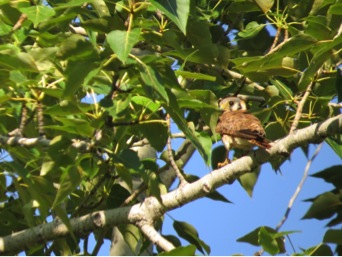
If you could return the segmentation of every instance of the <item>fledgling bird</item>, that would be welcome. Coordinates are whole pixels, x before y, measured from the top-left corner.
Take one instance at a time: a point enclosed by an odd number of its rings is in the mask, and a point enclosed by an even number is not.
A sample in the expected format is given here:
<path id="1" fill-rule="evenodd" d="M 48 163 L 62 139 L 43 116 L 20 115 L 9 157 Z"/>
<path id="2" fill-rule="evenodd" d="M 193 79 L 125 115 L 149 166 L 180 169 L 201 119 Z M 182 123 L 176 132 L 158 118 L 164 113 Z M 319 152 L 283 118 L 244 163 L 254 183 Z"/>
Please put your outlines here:
<path id="1" fill-rule="evenodd" d="M 216 128 L 216 132 L 220 133 L 222 142 L 227 150 L 227 158 L 224 163 L 219 163 L 218 166 L 221 167 L 229 163 L 228 154 L 229 150 L 233 148 L 241 149 L 246 151 L 251 149 L 256 146 L 266 149 L 270 148 L 271 146 L 266 138 L 266 134 L 264 129 L 261 124 L 260 120 L 252 114 L 247 111 L 247 107 L 245 101 L 237 97 L 228 97 L 220 101 L 219 105 L 220 109 L 224 111 L 222 115 L 219 118 Z"/>

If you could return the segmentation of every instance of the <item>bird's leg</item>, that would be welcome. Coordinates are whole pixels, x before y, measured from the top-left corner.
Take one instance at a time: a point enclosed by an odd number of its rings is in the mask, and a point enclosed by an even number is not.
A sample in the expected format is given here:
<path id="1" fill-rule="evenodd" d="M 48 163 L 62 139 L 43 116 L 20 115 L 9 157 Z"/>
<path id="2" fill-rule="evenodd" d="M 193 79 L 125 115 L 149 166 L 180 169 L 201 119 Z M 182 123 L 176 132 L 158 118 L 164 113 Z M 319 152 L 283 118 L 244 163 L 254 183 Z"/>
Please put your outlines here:
<path id="1" fill-rule="evenodd" d="M 224 161 L 225 162 L 220 162 L 217 164 L 218 168 L 220 168 L 226 165 L 231 163 L 231 161 L 230 161 L 228 156 L 229 152 L 230 151 L 226 151 L 226 157 Z"/>

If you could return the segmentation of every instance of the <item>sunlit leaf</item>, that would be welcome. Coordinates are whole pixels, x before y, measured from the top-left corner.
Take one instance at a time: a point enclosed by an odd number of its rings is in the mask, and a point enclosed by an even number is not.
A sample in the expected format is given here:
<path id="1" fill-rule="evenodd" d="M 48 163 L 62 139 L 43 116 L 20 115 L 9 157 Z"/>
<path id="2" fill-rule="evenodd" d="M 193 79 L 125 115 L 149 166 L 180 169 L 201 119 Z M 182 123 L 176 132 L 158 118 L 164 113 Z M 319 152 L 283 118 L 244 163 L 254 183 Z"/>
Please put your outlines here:
<path id="1" fill-rule="evenodd" d="M 67 8 L 71 7 L 80 6 L 85 3 L 90 2 L 87 0 L 72 0 L 65 3 L 62 3 L 58 5 L 57 6 L 55 9 L 60 9 Z"/>
<path id="2" fill-rule="evenodd" d="M 127 58 L 131 51 L 133 47 L 139 40 L 139 38 L 141 30 L 140 28 L 134 28 L 128 31 L 115 30 L 111 32 L 107 35 L 107 41 L 114 52 L 120 60 L 124 63 L 126 62 Z"/>
<path id="3" fill-rule="evenodd" d="M 311 247 L 305 250 L 303 253 L 304 256 L 334 256 L 334 255 L 331 249 L 328 245 L 324 244 L 320 243 L 322 244 L 320 244 L 316 246 Z"/>
<path id="4" fill-rule="evenodd" d="M 157 70 L 150 66 L 146 65 L 142 67 L 140 74 L 144 82 L 147 87 L 151 87 L 161 98 L 161 99 L 167 103 L 168 103 L 169 99 L 168 95 L 164 87 L 163 82 L 161 76 Z M 153 96 L 154 92 L 153 91 L 151 96 L 153 99 Z"/>
<path id="5" fill-rule="evenodd" d="M 274 0 L 254 0 L 263 12 L 266 13 L 271 9 L 274 3 Z"/>
<path id="6" fill-rule="evenodd" d="M 55 15 L 55 10 L 52 8 L 47 6 L 35 5 L 33 6 L 20 8 L 20 11 L 25 14 L 26 14 L 28 19 L 33 22 L 33 23 L 35 27 L 41 22 L 46 20 L 51 17 Z"/>
<path id="7" fill-rule="evenodd" d="M 22 52 L 15 55 L 0 54 L 0 67 L 3 69 L 14 70 L 31 71 L 35 72 L 39 70 L 38 69 L 32 56 L 26 53 Z"/>
<path id="8" fill-rule="evenodd" d="M 278 253 L 279 251 L 278 243 L 271 233 L 269 233 L 267 229 L 265 227 L 261 227 L 259 231 L 259 236 L 258 234 L 259 239 L 258 241 L 265 251 L 266 251 L 272 255 L 274 255 Z"/>
<path id="9" fill-rule="evenodd" d="M 189 79 L 206 80 L 211 81 L 215 81 L 216 79 L 217 78 L 206 74 L 190 72 L 188 71 L 177 70 L 175 73 L 177 74 L 175 75 L 182 76 L 184 78 Z"/>
<path id="10" fill-rule="evenodd" d="M 198 137 L 194 132 L 194 131 L 190 129 L 186 121 L 183 116 L 183 113 L 178 104 L 176 99 L 173 94 L 169 93 L 170 105 L 165 105 L 164 107 L 170 115 L 173 120 L 177 125 L 185 134 L 188 139 L 192 142 L 199 152 L 203 158 L 205 162 L 209 165 L 211 158 L 210 160 L 210 155 L 207 154 L 209 150 L 205 148 L 207 146 L 202 145 Z"/>
<path id="11" fill-rule="evenodd" d="M 291 89 L 281 81 L 276 79 L 271 79 L 272 84 L 275 85 L 280 92 L 282 96 L 286 99 L 291 100 L 293 97 L 293 93 Z"/>
<path id="12" fill-rule="evenodd" d="M 161 0 L 155 1 L 157 0 L 150 0 L 151 4 L 162 11 L 169 19 L 173 21 L 184 34 L 186 34 L 186 30 L 190 9 L 190 1 L 188 0 Z"/>
<path id="13" fill-rule="evenodd" d="M 251 21 L 253 22 L 248 23 L 245 29 L 239 32 L 238 35 L 239 36 L 243 38 L 251 38 L 258 34 L 265 26 L 265 24 L 259 24 L 255 21 Z"/>
<path id="14" fill-rule="evenodd" d="M 334 138 L 327 138 L 326 141 L 329 145 L 342 160 L 342 146 L 341 148 L 342 142 L 342 137 L 340 134 L 339 140 Z"/>
<path id="15" fill-rule="evenodd" d="M 299 90 L 305 90 L 308 85 L 313 81 L 314 81 L 315 74 L 316 74 L 318 70 L 327 59 L 331 57 L 331 53 L 334 48 L 339 49 L 342 47 L 342 37 L 337 37 L 332 40 L 320 42 L 319 43 L 314 49 L 314 55 L 312 58 L 308 67 L 304 72 L 303 75 L 300 80 L 298 86 Z"/>

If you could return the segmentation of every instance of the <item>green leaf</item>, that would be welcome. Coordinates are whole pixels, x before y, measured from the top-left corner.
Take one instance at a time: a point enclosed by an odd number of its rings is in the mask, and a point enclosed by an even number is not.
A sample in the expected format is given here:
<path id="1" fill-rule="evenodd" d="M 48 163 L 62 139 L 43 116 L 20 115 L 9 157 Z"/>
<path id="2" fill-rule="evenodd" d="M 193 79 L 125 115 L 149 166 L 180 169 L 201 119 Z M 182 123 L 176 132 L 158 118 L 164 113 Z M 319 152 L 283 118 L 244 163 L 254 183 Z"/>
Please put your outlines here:
<path id="1" fill-rule="evenodd" d="M 277 241 L 273 236 L 272 234 L 268 232 L 268 231 L 265 227 L 261 227 L 259 231 L 259 236 L 258 234 L 260 244 L 266 252 L 270 253 L 272 256 L 280 252 Z"/>
<path id="2" fill-rule="evenodd" d="M 216 81 L 216 77 L 209 75 L 195 72 L 191 72 L 187 71 L 177 70 L 175 72 L 177 76 L 181 76 L 186 79 L 200 80 L 215 81 Z"/>
<path id="3" fill-rule="evenodd" d="M 137 255 L 137 250 L 139 249 L 141 242 L 142 238 L 141 237 L 141 233 L 139 229 L 135 226 L 131 224 L 120 224 L 118 227 L 125 241 L 131 250 L 131 251 Z"/>
<path id="4" fill-rule="evenodd" d="M 326 182 L 331 183 L 337 188 L 342 188 L 342 175 L 341 171 L 342 169 L 342 165 L 336 165 L 332 166 L 323 170 L 312 175 L 311 176 L 324 179 Z"/>
<path id="5" fill-rule="evenodd" d="M 342 83 L 342 70 L 341 68 L 337 68 L 336 71 L 337 75 L 336 73 L 336 81 L 335 85 L 338 99 L 338 102 L 342 102 L 342 85 L 341 87 Z"/>
<path id="6" fill-rule="evenodd" d="M 319 244 L 319 245 L 306 249 L 303 253 L 304 256 L 332 256 L 334 255 L 331 249 L 328 245 L 324 244 Z"/>
<path id="7" fill-rule="evenodd" d="M 20 52 L 21 53 L 7 55 L 9 54 L 0 54 L 0 68 L 7 70 L 12 70 L 27 71 L 35 72 L 39 71 L 32 56 L 26 53 Z"/>
<path id="8" fill-rule="evenodd" d="M 236 240 L 239 242 L 244 242 L 249 243 L 256 246 L 261 246 L 268 252 L 273 255 L 277 253 L 284 253 L 285 251 L 285 247 L 284 243 L 283 236 L 289 234 L 296 232 L 296 231 L 277 232 L 272 228 L 266 226 L 262 226 L 257 228 L 251 232 L 242 237 Z"/>
<path id="9" fill-rule="evenodd" d="M 168 138 L 168 133 L 166 124 L 158 123 L 145 123 L 147 124 L 143 124 L 137 125 L 135 126 L 134 130 L 143 134 L 143 135 L 149 142 L 153 148 L 160 152 L 164 149 Z"/>
<path id="10" fill-rule="evenodd" d="M 243 242 L 251 244 L 255 246 L 259 246 L 259 238 L 258 234 L 259 234 L 260 227 L 259 227 L 245 235 L 240 238 L 237 239 L 237 242 Z M 268 228 L 271 229 L 273 228 Z"/>
<path id="11" fill-rule="evenodd" d="M 19 10 L 23 13 L 27 15 L 27 19 L 33 22 L 35 28 L 36 27 L 37 27 L 39 23 L 46 20 L 51 17 L 55 15 L 55 10 L 52 8 L 47 6 L 39 5 L 34 5 L 34 6 L 19 8 Z"/>
<path id="12" fill-rule="evenodd" d="M 243 187 L 250 197 L 252 197 L 253 193 L 253 190 L 259 176 L 260 172 L 260 166 L 256 168 L 252 171 L 253 172 L 247 173 L 239 177 L 239 179 L 238 179 L 242 187 Z"/>
<path id="13" fill-rule="evenodd" d="M 342 3 L 337 1 L 335 4 L 331 5 L 328 11 L 329 14 L 342 15 Z"/>
<path id="14" fill-rule="evenodd" d="M 81 136 L 89 137 L 93 135 L 95 130 L 86 119 L 74 118 L 67 118 L 56 116 L 53 119 L 63 124 L 50 125 L 44 126 L 44 128 L 59 131 L 63 131 Z"/>
<path id="15" fill-rule="evenodd" d="M 162 78 L 158 71 L 153 67 L 145 64 L 140 72 L 141 77 L 144 82 L 146 86 L 148 92 L 148 87 L 152 88 L 158 94 L 165 103 L 169 103 L 169 98 L 164 86 Z M 152 93 L 152 98 L 154 98 L 153 95 L 154 95 L 154 91 Z"/>
<path id="16" fill-rule="evenodd" d="M 181 246 L 174 249 L 168 252 L 163 252 L 157 255 L 160 256 L 195 256 L 196 248 L 194 245 L 189 245 L 187 246 Z"/>
<path id="17" fill-rule="evenodd" d="M 187 38 L 195 47 L 199 47 L 205 45 L 212 44 L 212 39 L 209 25 L 207 22 L 203 21 L 193 21 L 187 24 Z"/>
<path id="18" fill-rule="evenodd" d="M 125 63 L 133 47 L 139 40 L 141 29 L 139 28 L 134 28 L 129 31 L 116 30 L 111 32 L 107 35 L 107 41 L 111 48 L 120 60 L 124 63 Z"/>
<path id="19" fill-rule="evenodd" d="M 118 158 L 122 164 L 126 167 L 133 170 L 138 171 L 142 169 L 142 163 L 141 163 L 139 158 L 137 152 L 134 151 L 130 149 L 124 149 L 118 156 Z"/>
<path id="20" fill-rule="evenodd" d="M 183 33 L 184 34 L 186 34 L 186 31 L 188 19 L 190 11 L 190 0 L 157 0 L 159 1 L 154 0 L 150 0 L 151 4 L 156 8 L 161 10 L 168 18 L 174 22 Z"/>
<path id="21" fill-rule="evenodd" d="M 63 94 L 63 97 L 68 98 L 73 98 L 76 92 L 82 87 L 83 83 L 90 72 L 96 68 L 96 64 L 92 61 L 77 61 L 73 62 L 69 61 L 67 67 L 65 71 L 66 82 L 65 87 Z"/>
<path id="22" fill-rule="evenodd" d="M 332 243 L 340 245 L 342 245 L 342 230 L 333 229 L 329 229 L 325 234 L 323 238 L 323 243 Z"/>
<path id="23" fill-rule="evenodd" d="M 63 100 L 59 102 L 59 104 L 49 107 L 44 110 L 44 114 L 56 115 L 65 116 L 69 114 L 86 114 L 88 110 L 89 111 L 92 110 L 92 106 L 90 104 L 82 103 L 76 103 L 75 101 L 69 100 Z M 53 95 L 61 97 L 60 92 L 59 90 L 56 90 Z M 42 91 L 48 93 L 48 91 L 44 90 Z"/>
<path id="24" fill-rule="evenodd" d="M 313 218 L 318 219 L 320 220 L 329 218 L 333 216 L 341 205 L 342 203 L 339 198 L 339 196 L 331 192 L 327 192 L 320 195 L 313 200 L 313 202 L 311 206 L 304 216 L 303 219 L 308 219 Z"/>
<path id="25" fill-rule="evenodd" d="M 73 7 L 77 7 L 89 2 L 89 0 L 71 0 L 66 3 L 62 3 L 56 6 L 55 9 L 61 9 Z"/>
<path id="26" fill-rule="evenodd" d="M 59 188 L 57 192 L 56 197 L 52 205 L 52 209 L 58 206 L 65 201 L 68 197 L 79 185 L 81 181 L 81 175 L 78 169 L 75 165 L 71 165 L 73 166 L 69 166 L 66 168 L 62 168 L 62 172 L 63 172 L 60 178 L 59 184 Z"/>
<path id="27" fill-rule="evenodd" d="M 179 236 L 183 238 L 192 244 L 196 246 L 196 247 L 201 253 L 206 254 L 204 253 L 210 254 L 210 247 L 206 244 L 199 238 L 197 230 L 191 225 L 188 223 L 174 220 L 173 226 Z"/>
<path id="28" fill-rule="evenodd" d="M 307 69 L 304 72 L 299 82 L 298 87 L 299 90 L 304 91 L 307 87 L 314 79 L 315 75 L 319 69 L 327 59 L 331 58 L 333 49 L 340 49 L 342 46 L 342 37 L 336 37 L 335 39 L 327 41 L 322 41 L 312 50 L 314 54 Z"/>
<path id="29" fill-rule="evenodd" d="M 227 203 L 233 203 L 229 200 L 223 195 L 216 190 L 215 191 L 211 191 L 210 193 L 206 195 L 206 197 L 216 201 L 221 201 Z"/>
<path id="30" fill-rule="evenodd" d="M 226 148 L 222 145 L 219 146 L 215 148 L 214 147 L 211 157 L 212 158 L 211 161 L 212 169 L 217 169 L 218 167 L 218 163 L 223 163 L 226 159 L 228 155 L 227 152 Z"/>
<path id="31" fill-rule="evenodd" d="M 209 165 L 210 163 L 211 157 L 210 159 L 211 152 L 209 155 L 209 150 L 212 149 L 204 148 L 208 146 L 207 145 L 203 145 L 198 137 L 194 132 L 194 131 L 190 129 L 186 121 L 183 116 L 183 113 L 178 104 L 178 102 L 174 95 L 170 92 L 169 93 L 170 105 L 164 105 L 164 107 L 170 115 L 173 120 L 177 125 L 181 131 L 183 131 L 186 136 L 194 145 L 197 149 L 201 155 L 205 162 L 205 163 Z M 207 138 L 201 141 L 206 144 L 207 140 Z"/>
<path id="32" fill-rule="evenodd" d="M 271 9 L 274 3 L 274 0 L 254 0 L 263 12 L 266 13 Z"/>
<path id="33" fill-rule="evenodd" d="M 293 99 L 293 94 L 292 90 L 281 81 L 277 79 L 270 79 L 270 80 L 275 87 L 279 90 L 281 94 L 284 98 L 284 99 L 291 100 Z"/>
<path id="34" fill-rule="evenodd" d="M 146 171 L 147 175 L 148 175 L 148 179 L 147 184 L 145 180 L 145 182 L 148 186 L 148 191 L 150 194 L 150 195 L 154 196 L 160 201 L 162 201 L 161 196 L 162 195 L 167 193 L 167 189 L 164 184 L 162 184 L 159 178 L 155 172 L 150 171 Z"/>
<path id="35" fill-rule="evenodd" d="M 342 146 L 341 148 L 342 142 L 342 135 L 338 135 L 335 137 L 330 137 L 325 139 L 327 140 L 325 140 L 329 145 L 342 160 Z M 337 137 L 337 140 L 336 138 Z"/>
<path id="36" fill-rule="evenodd" d="M 149 98 L 142 96 L 133 96 L 131 99 L 132 102 L 137 104 L 143 107 L 148 109 L 152 112 L 157 112 L 158 110 L 161 106 L 159 103 L 153 101 Z"/>
<path id="37" fill-rule="evenodd" d="M 92 43 L 83 36 L 77 34 L 73 34 L 62 42 L 60 46 L 56 55 L 57 56 L 63 59 L 66 59 L 75 61 L 80 60 L 84 61 L 86 60 L 93 59 L 95 60 L 98 56 Z"/>
<path id="38" fill-rule="evenodd" d="M 77 241 L 74 235 L 68 215 L 64 206 L 60 204 L 53 206 L 53 210 L 57 217 L 66 225 L 68 229 L 71 234 L 71 238 L 72 237 L 74 241 Z M 70 254 L 72 254 L 68 248 L 67 252 Z M 62 251 L 62 250 L 61 248 L 60 251 Z M 67 249 L 62 249 L 65 250 Z M 64 239 L 65 241 L 65 238 Z"/>
<path id="39" fill-rule="evenodd" d="M 178 103 L 181 108 L 186 108 L 193 109 L 199 111 L 202 119 L 204 120 L 205 124 L 209 126 L 215 136 L 215 130 L 218 118 L 220 112 L 218 111 L 217 102 L 218 100 L 211 90 L 190 90 L 186 91 L 182 90 L 172 90 L 176 97 Z"/>
<path id="40" fill-rule="evenodd" d="M 293 55 L 306 50 L 312 48 L 317 41 L 317 40 L 310 36 L 305 34 L 300 34 L 294 36 L 284 44 L 281 48 L 274 52 L 268 55 L 264 56 L 245 57 L 237 58 L 230 60 L 237 65 L 236 68 L 240 70 L 243 74 L 255 81 L 263 82 L 268 81 L 270 76 L 291 76 L 300 72 L 293 67 L 292 62 L 288 61 L 289 56 Z"/>
<path id="41" fill-rule="evenodd" d="M 120 207 L 124 202 L 131 194 L 128 190 L 119 184 L 113 184 L 111 187 L 111 189 L 108 197 L 106 201 L 107 210 L 108 209 L 112 209 Z"/>
<path id="42" fill-rule="evenodd" d="M 265 24 L 259 24 L 255 21 L 251 21 L 253 22 L 248 23 L 245 29 L 239 32 L 238 35 L 239 36 L 243 38 L 251 38 L 257 35 L 265 26 Z"/>

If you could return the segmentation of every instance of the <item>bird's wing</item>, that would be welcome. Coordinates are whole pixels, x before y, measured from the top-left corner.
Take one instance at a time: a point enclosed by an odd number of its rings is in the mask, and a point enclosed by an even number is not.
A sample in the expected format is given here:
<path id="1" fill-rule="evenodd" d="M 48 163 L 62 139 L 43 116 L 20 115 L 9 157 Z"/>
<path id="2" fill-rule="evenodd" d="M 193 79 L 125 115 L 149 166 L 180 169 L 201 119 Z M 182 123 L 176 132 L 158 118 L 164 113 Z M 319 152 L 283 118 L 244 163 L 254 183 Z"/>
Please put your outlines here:
<path id="1" fill-rule="evenodd" d="M 252 143 L 262 147 L 268 148 L 268 144 L 265 138 L 265 132 L 263 128 L 259 119 L 253 115 L 245 111 L 241 110 L 242 111 L 235 111 L 231 112 L 227 111 L 223 113 L 220 117 L 216 128 L 216 132 L 220 133 L 222 135 L 224 134 L 245 139 L 249 140 Z"/>

